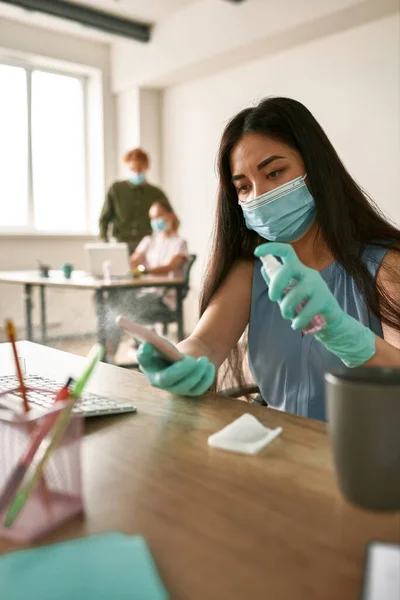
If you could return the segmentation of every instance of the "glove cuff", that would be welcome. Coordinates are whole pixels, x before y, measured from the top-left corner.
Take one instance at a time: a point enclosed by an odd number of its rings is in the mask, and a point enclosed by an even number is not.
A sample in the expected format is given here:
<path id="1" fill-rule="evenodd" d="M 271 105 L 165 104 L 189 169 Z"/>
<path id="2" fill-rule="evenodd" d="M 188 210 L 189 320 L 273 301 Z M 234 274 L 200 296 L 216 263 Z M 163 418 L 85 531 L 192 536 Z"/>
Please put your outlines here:
<path id="1" fill-rule="evenodd" d="M 376 352 L 376 336 L 371 330 L 349 315 L 342 313 L 340 320 L 328 325 L 314 335 L 328 350 L 337 356 L 348 368 L 354 368 L 362 365 L 374 356 Z"/>

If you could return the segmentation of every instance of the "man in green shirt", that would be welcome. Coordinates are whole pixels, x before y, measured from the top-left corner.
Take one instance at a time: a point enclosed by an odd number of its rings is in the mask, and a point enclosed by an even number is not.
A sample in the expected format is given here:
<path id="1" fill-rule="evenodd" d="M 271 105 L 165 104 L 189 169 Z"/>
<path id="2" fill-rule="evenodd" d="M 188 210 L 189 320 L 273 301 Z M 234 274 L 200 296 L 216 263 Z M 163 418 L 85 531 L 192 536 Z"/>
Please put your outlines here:
<path id="1" fill-rule="evenodd" d="M 143 237 L 152 233 L 148 215 L 151 205 L 158 200 L 166 199 L 164 192 L 159 188 L 148 183 L 145 174 L 149 166 L 149 157 L 142 149 L 138 148 L 125 153 L 124 159 L 132 172 L 130 179 L 113 183 L 108 191 L 99 220 L 100 236 L 104 241 L 108 241 L 110 223 L 112 227 L 112 235 L 119 242 L 128 242 L 130 253 L 133 253 L 136 247 Z"/>

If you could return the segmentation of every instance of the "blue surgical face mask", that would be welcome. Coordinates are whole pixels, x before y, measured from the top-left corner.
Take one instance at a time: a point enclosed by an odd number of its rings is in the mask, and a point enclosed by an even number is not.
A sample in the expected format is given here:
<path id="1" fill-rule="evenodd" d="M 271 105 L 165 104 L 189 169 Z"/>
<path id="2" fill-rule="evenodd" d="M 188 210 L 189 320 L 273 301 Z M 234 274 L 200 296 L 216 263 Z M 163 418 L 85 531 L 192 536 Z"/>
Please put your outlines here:
<path id="1" fill-rule="evenodd" d="M 129 180 L 132 184 L 137 185 L 142 184 L 145 180 L 145 174 L 142 172 L 132 172 L 131 176 L 130 176 Z"/>
<path id="2" fill-rule="evenodd" d="M 315 219 L 316 211 L 314 199 L 304 181 L 307 175 L 303 175 L 247 202 L 239 202 L 243 212 L 247 228 L 255 231 L 261 236 L 269 241 L 292 242 L 301 238 L 311 227 Z"/>
<path id="3" fill-rule="evenodd" d="M 163 218 L 158 218 L 154 219 L 151 219 L 150 223 L 153 231 L 156 232 L 164 232 L 167 230 L 168 226 L 167 221 Z"/>

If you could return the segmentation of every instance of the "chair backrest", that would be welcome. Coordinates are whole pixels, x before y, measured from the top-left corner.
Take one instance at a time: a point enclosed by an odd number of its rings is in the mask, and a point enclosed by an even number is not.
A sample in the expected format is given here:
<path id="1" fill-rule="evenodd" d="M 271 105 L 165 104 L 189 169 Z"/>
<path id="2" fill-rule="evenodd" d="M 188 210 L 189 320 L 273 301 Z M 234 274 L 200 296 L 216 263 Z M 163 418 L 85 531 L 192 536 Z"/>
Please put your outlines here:
<path id="1" fill-rule="evenodd" d="M 191 254 L 185 264 L 183 268 L 184 269 L 184 273 L 185 285 L 183 289 L 183 297 L 184 299 L 187 295 L 190 288 L 189 281 L 190 283 L 190 272 L 193 265 L 197 258 L 197 254 Z"/>

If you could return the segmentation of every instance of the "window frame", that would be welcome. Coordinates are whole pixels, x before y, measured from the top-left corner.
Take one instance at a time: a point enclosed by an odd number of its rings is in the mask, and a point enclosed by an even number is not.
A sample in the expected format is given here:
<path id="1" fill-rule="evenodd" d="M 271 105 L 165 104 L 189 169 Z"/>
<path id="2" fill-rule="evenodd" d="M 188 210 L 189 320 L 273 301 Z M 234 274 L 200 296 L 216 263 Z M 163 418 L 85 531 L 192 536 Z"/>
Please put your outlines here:
<path id="1" fill-rule="evenodd" d="M 27 150 L 28 174 L 27 209 L 28 221 L 25 226 L 0 226 L 0 235 L 16 236 L 20 235 L 45 237 L 59 235 L 69 237 L 76 237 L 93 235 L 90 225 L 89 179 L 88 168 L 89 161 L 88 126 L 88 92 L 89 76 L 66 69 L 47 67 L 39 62 L 32 64 L 28 61 L 0 57 L 0 65 L 23 68 L 25 72 L 27 99 Z M 38 71 L 72 77 L 81 82 L 83 95 L 83 111 L 84 129 L 83 133 L 84 155 L 84 182 L 85 204 L 85 228 L 80 231 L 69 232 L 65 230 L 54 229 L 48 230 L 35 229 L 34 220 L 33 166 L 32 141 L 32 75 L 33 71 Z"/>

